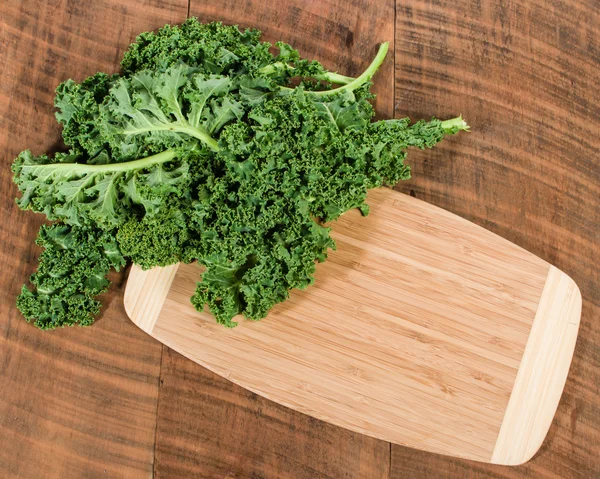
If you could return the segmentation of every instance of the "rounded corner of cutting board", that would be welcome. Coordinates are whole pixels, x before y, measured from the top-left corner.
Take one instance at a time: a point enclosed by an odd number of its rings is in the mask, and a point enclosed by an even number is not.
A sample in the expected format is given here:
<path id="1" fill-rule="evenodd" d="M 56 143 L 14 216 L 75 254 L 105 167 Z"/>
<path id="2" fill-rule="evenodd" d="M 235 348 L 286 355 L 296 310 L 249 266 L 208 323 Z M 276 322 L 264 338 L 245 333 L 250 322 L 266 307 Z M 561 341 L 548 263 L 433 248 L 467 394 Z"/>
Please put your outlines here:
<path id="1" fill-rule="evenodd" d="M 490 462 L 494 464 L 516 466 L 527 462 L 538 452 L 548 432 L 557 409 L 564 387 L 572 359 L 577 338 L 581 314 L 582 298 L 579 288 L 569 276 L 553 266 L 550 267 L 528 340 Z"/>
<path id="2" fill-rule="evenodd" d="M 145 271 L 139 266 L 133 263 L 127 282 L 123 300 L 126 313 L 133 323 L 148 334 L 151 334 L 162 308 L 178 268 L 179 264 L 172 265 L 165 267 L 159 267 Z"/>

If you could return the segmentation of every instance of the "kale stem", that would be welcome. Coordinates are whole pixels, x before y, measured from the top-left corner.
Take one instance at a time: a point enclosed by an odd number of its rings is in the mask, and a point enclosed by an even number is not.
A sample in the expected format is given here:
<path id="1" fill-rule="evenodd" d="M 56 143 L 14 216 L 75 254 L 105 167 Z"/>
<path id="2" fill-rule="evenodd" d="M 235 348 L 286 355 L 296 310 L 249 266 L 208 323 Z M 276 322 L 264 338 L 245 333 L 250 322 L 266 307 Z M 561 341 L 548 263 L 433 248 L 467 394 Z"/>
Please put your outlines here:
<path id="1" fill-rule="evenodd" d="M 218 143 L 201 127 L 194 127 L 186 123 L 176 122 L 171 124 L 167 124 L 160 126 L 153 126 L 138 128 L 131 128 L 123 130 L 125 134 L 134 135 L 151 131 L 172 131 L 184 133 L 198 139 L 204 143 L 214 151 L 219 151 Z"/>
<path id="2" fill-rule="evenodd" d="M 66 170 L 79 174 L 98 173 L 112 173 L 136 170 L 149 167 L 158 164 L 165 163 L 173 159 L 177 156 L 176 151 L 171 148 L 160 153 L 144 158 L 132 161 L 97 165 L 93 164 L 71 163 L 55 163 L 45 164 L 23 165 L 22 170 L 26 170 L 30 168 L 36 170 L 47 168 L 54 169 L 55 171 Z"/>
<path id="3" fill-rule="evenodd" d="M 457 131 L 469 131 L 470 127 L 464 120 L 461 115 L 455 118 L 446 120 L 441 122 L 441 126 L 445 131 L 453 133 Z"/>
<path id="4" fill-rule="evenodd" d="M 383 42 L 380 46 L 377 54 L 369 66 L 361 75 L 350 82 L 340 87 L 331 90 L 317 91 L 311 91 L 310 93 L 317 96 L 323 96 L 342 92 L 346 90 L 352 91 L 358 88 L 367 82 L 370 81 L 384 60 L 386 56 L 389 46 L 389 42 Z"/>
<path id="5" fill-rule="evenodd" d="M 218 143 L 205 131 L 199 127 L 195 127 L 184 125 L 178 125 L 175 130 L 188 134 L 202 141 L 214 151 L 219 151 Z"/>
<path id="6" fill-rule="evenodd" d="M 356 78 L 343 75 L 333 72 L 326 72 L 322 74 L 313 75 L 316 79 L 321 80 L 328 81 L 335 84 L 339 84 L 344 85 L 351 82 Z"/>
<path id="7" fill-rule="evenodd" d="M 333 72 L 323 72 L 325 73 L 313 75 L 314 79 L 326 81 L 336 84 L 344 85 L 352 82 L 355 78 L 343 75 Z M 263 75 L 269 75 L 275 72 L 279 69 L 285 69 L 289 71 L 295 70 L 295 67 L 292 66 L 283 62 L 278 62 L 264 67 L 259 70 Z"/>

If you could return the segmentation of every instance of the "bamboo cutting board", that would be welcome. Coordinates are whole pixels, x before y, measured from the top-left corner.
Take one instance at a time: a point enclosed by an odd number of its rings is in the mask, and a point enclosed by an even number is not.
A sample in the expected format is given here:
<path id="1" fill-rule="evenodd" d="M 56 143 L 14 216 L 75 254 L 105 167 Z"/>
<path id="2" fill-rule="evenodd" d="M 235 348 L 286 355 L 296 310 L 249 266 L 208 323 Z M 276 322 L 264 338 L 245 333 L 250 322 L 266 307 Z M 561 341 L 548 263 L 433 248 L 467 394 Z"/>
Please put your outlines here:
<path id="1" fill-rule="evenodd" d="M 276 306 L 266 319 L 258 322 L 242 321 L 232 330 L 216 324 L 210 313 L 197 313 L 189 302 L 201 270 L 197 265 L 178 265 L 146 271 L 132 267 L 124 298 L 127 313 L 139 327 L 163 343 L 196 362 L 242 386 L 276 402 L 331 423 L 384 440 L 429 451 L 497 464 L 516 465 L 531 459 L 540 446 L 550 426 L 564 386 L 576 341 L 581 311 L 581 295 L 575 283 L 561 271 L 510 242 L 462 218 L 404 194 L 385 188 L 369 192 L 370 215 L 364 219 L 357 210 L 347 213 L 332 225 L 337 247 L 326 262 L 318 265 L 315 284 L 304 291 L 293 291 L 289 300 Z"/>

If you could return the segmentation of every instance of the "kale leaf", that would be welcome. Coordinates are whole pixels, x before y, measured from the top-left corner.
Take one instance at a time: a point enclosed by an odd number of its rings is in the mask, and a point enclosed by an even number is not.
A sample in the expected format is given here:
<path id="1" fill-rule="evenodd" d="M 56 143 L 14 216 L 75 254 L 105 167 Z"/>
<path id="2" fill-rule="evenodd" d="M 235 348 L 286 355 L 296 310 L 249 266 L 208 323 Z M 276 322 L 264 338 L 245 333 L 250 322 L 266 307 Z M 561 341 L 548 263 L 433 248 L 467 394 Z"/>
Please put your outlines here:
<path id="1" fill-rule="evenodd" d="M 53 329 L 57 327 L 77 325 L 84 326 L 92 324 L 100 309 L 100 303 L 95 297 L 108 290 L 110 283 L 105 277 L 112 268 L 118 270 L 125 265 L 125 261 L 113 236 L 109 233 L 93 227 L 81 227 L 56 224 L 41 227 L 36 243 L 44 249 L 40 257 L 37 271 L 29 278 L 35 289 L 30 289 L 24 285 L 21 293 L 17 299 L 17 306 L 28 321 L 32 320 L 39 329 Z"/>
<path id="2" fill-rule="evenodd" d="M 26 149 L 13 163 L 14 180 L 20 190 L 19 207 L 41 213 L 56 223 L 41 228 L 37 243 L 44 248 L 37 271 L 31 278 L 32 288 L 25 286 L 16 303 L 24 316 L 43 329 L 92 323 L 101 305 L 95 297 L 108 289 L 107 272 L 131 261 L 145 269 L 183 262 L 199 262 L 204 268 L 191 303 L 200 311 L 207 306 L 219 323 L 232 327 L 238 314 L 253 320 L 264 318 L 275 304 L 288 298 L 291 290 L 312 285 L 316 264 L 325 260 L 329 249 L 336 247 L 327 224 L 354 207 L 367 214 L 367 190 L 410 178 L 410 168 L 405 162 L 408 148 L 430 148 L 446 136 L 469 128 L 462 118 L 412 122 L 407 119 L 373 121 L 371 80 L 387 54 L 388 43 L 382 44 L 372 64 L 356 79 L 327 71 L 320 63 L 301 58 L 297 50 L 280 41 L 274 54 L 270 44 L 260 41 L 260 32 L 217 23 L 203 24 L 192 18 L 181 25 L 141 34 L 124 55 L 121 76 L 99 73 L 79 83 L 69 80 L 58 86 L 55 104 L 68 152 L 36 156 Z"/>
<path id="3" fill-rule="evenodd" d="M 112 228 L 120 225 L 132 214 L 136 206 L 142 207 L 146 214 L 153 215 L 159 206 L 161 196 L 180 193 L 189 181 L 187 162 L 182 161 L 176 166 L 173 161 L 177 155 L 176 150 L 167 150 L 149 157 L 128 162 L 112 163 L 99 165 L 78 163 L 69 160 L 76 159 L 71 155 L 57 155 L 62 161 L 50 162 L 46 154 L 35 158 L 28 149 L 20 154 L 13 164 L 14 179 L 23 195 L 18 200 L 19 207 L 43 213 L 51 220 L 59 220 L 72 225 L 92 224 L 101 228 Z"/>

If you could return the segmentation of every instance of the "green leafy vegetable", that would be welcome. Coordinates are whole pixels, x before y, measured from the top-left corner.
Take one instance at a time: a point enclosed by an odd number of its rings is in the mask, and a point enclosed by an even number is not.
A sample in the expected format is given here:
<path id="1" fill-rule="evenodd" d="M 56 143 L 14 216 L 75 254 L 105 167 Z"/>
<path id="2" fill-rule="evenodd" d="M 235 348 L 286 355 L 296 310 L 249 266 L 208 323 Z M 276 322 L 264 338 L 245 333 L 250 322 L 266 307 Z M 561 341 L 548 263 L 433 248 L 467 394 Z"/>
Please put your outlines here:
<path id="1" fill-rule="evenodd" d="M 328 249 L 336 247 L 325 224 L 356 206 L 367 215 L 366 194 L 369 189 L 392 184 L 411 175 L 405 160 L 408 147 L 429 148 L 448 135 L 468 128 L 462 118 L 411 122 L 407 119 L 375 121 L 369 83 L 386 56 L 387 44 L 383 43 L 371 65 L 356 79 L 325 70 L 318 62 L 305 60 L 289 45 L 277 42 L 278 54 L 271 54 L 269 44 L 260 42 L 260 32 L 215 23 L 201 24 L 193 18 L 181 25 L 141 34 L 125 54 L 120 75 L 97 74 L 79 83 L 69 80 L 57 88 L 56 107 L 69 153 L 35 156 L 29 151 L 22 152 L 13 164 L 14 180 L 21 192 L 19 207 L 44 214 L 56 224 L 42 227 L 37 243 L 44 248 L 37 272 L 31 277 L 32 289 L 25 286 L 17 302 L 25 317 L 44 329 L 73 324 L 89 325 L 100 309 L 96 296 L 108 288 L 107 272 L 131 260 L 145 268 L 196 261 L 205 267 L 191 301 L 199 311 L 207 305 L 219 323 L 234 327 L 237 314 L 253 320 L 263 318 L 275 304 L 286 299 L 293 288 L 304 288 L 312 284 L 316 263 L 326 260 Z M 289 86 L 295 77 L 301 78 L 298 87 Z"/>
<path id="2" fill-rule="evenodd" d="M 137 156 L 150 148 L 154 151 L 169 147 L 199 140 L 200 145 L 214 151 L 218 150 L 217 143 L 211 135 L 215 135 L 226 123 L 243 117 L 244 109 L 241 103 L 231 94 L 232 84 L 230 77 L 212 75 L 194 74 L 193 69 L 182 63 L 162 73 L 139 72 L 128 79 L 124 78 L 118 81 L 110 91 L 106 101 L 101 107 L 102 120 L 101 127 L 104 137 L 114 151 L 119 151 L 123 157 Z"/>
<path id="3" fill-rule="evenodd" d="M 85 228 L 57 224 L 41 227 L 36 243 L 45 249 L 40 256 L 38 270 L 31 276 L 32 290 L 24 285 L 16 304 L 27 320 L 35 320 L 34 324 L 41 329 L 53 329 L 57 327 L 77 325 L 85 326 L 92 324 L 100 309 L 100 303 L 94 298 L 107 290 L 110 284 L 106 276 L 112 268 L 118 269 L 125 265 L 125 260 L 121 254 L 114 238 L 111 234 L 95 228 Z"/>
<path id="4" fill-rule="evenodd" d="M 173 161 L 177 155 L 174 150 L 166 150 L 161 153 L 134 161 L 96 165 L 71 162 L 73 156 L 65 155 L 62 162 L 49 163 L 48 156 L 34 157 L 28 149 L 20 154 L 13 164 L 16 183 L 23 194 L 17 204 L 22 208 L 44 213 L 51 220 L 61 220 L 73 225 L 94 224 L 102 228 L 111 228 L 119 225 L 131 214 L 132 208 L 138 205 L 144 208 L 146 214 L 153 214 L 158 207 L 159 198 L 167 194 L 176 193 L 186 186 L 188 175 L 187 163 L 181 162 L 177 167 L 167 168 L 165 164 Z"/>

